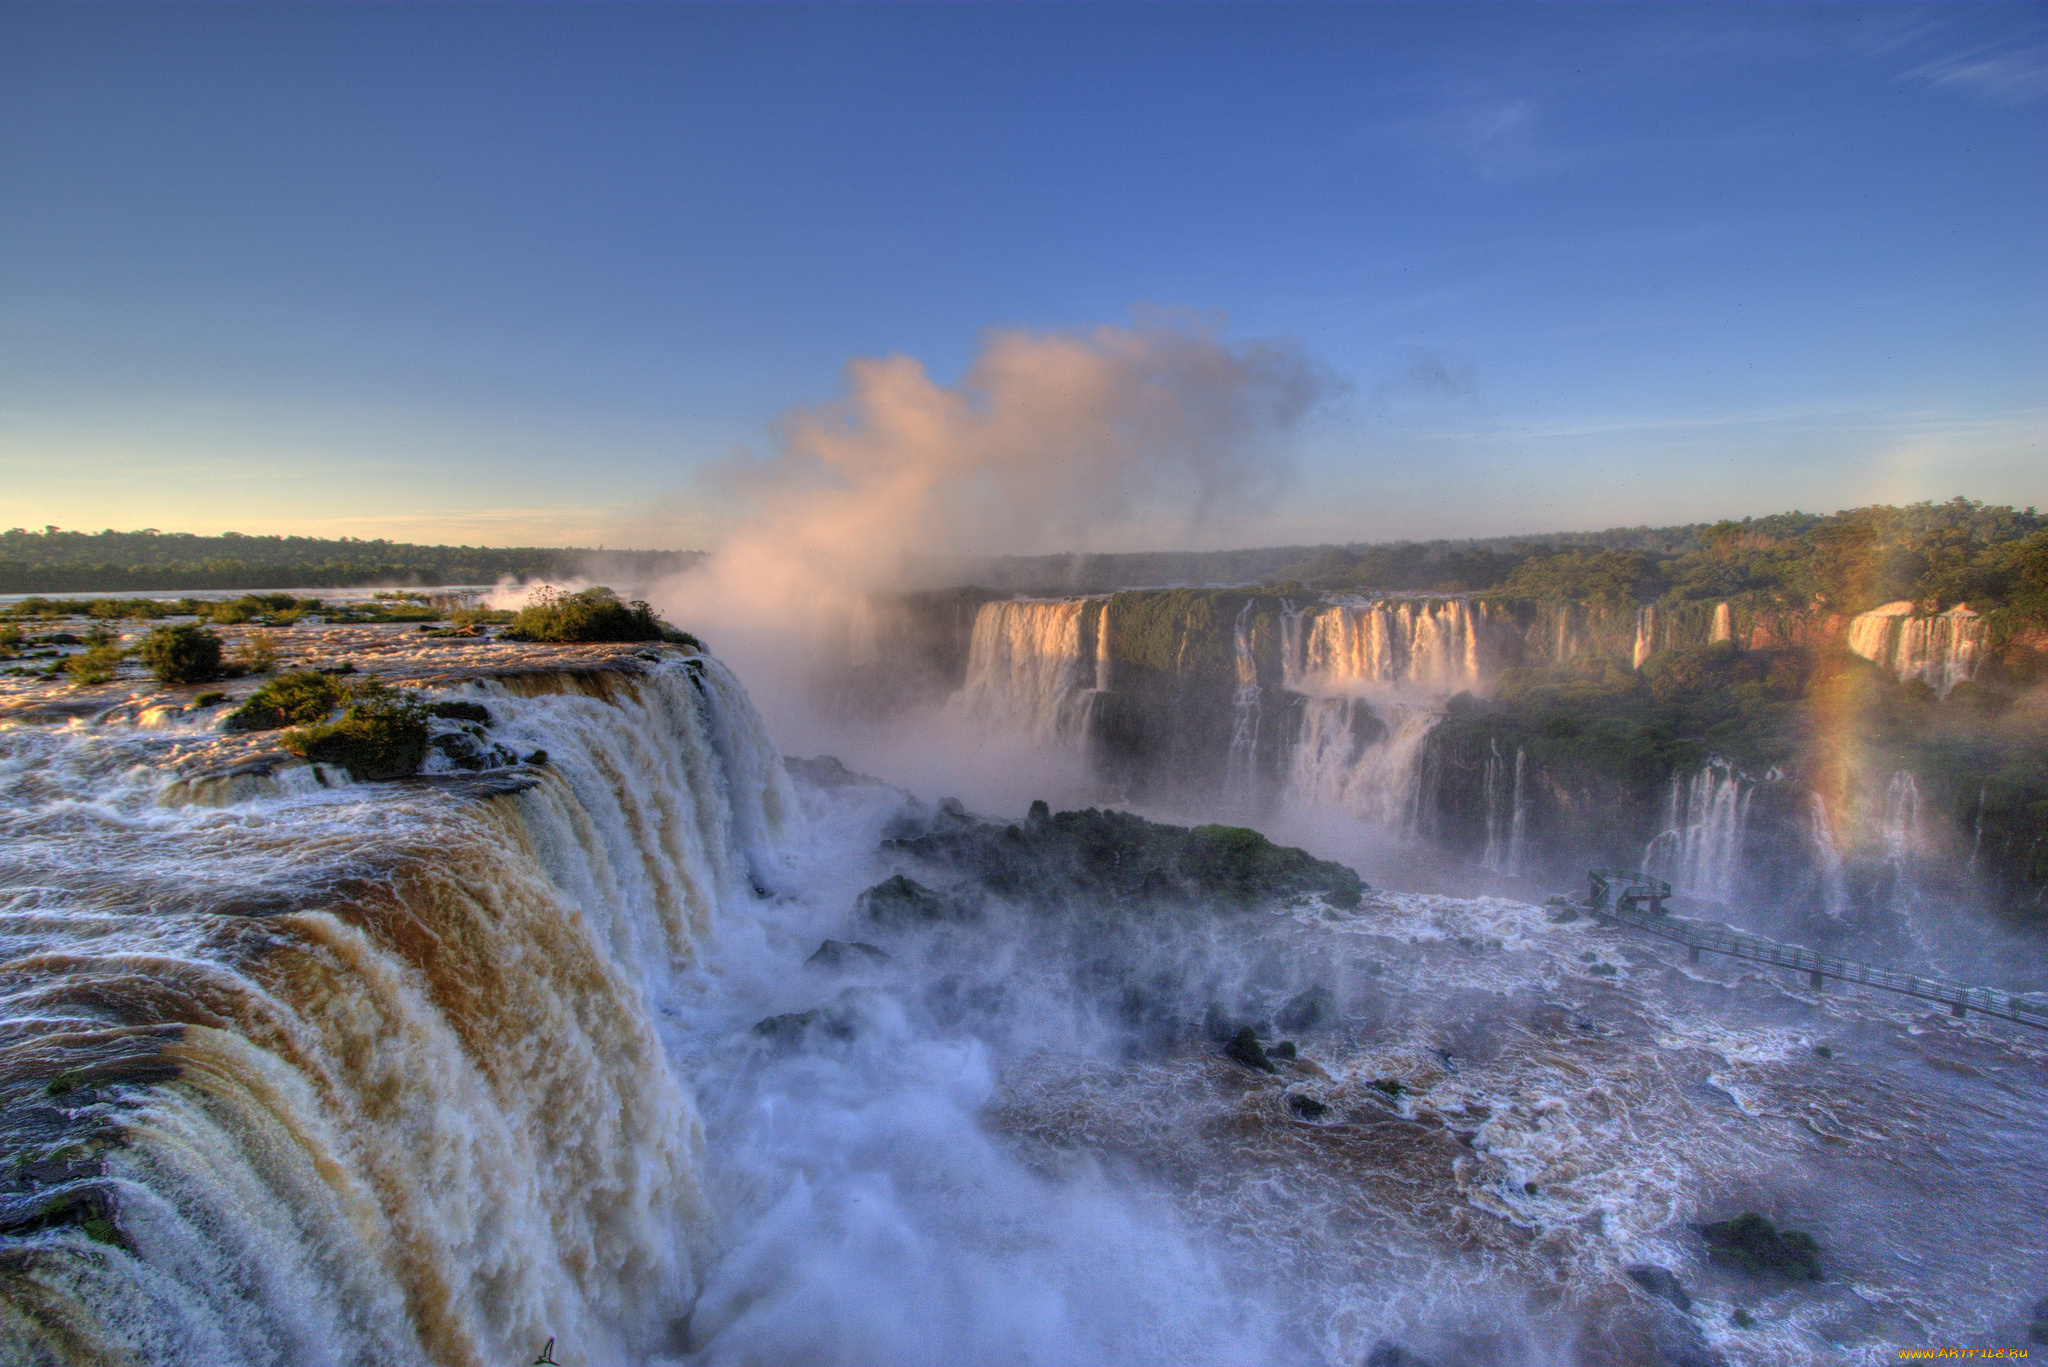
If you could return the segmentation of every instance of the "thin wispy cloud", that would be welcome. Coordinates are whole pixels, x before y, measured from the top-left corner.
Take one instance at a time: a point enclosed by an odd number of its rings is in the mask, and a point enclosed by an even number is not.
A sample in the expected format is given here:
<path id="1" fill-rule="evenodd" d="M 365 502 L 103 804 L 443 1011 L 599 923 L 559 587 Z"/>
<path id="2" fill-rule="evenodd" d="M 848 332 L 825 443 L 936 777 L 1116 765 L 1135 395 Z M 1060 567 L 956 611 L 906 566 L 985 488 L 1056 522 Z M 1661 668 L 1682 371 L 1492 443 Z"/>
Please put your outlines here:
<path id="1" fill-rule="evenodd" d="M 2038 44 L 2003 50 L 1988 45 L 1953 53 L 1920 65 L 1907 73 L 1907 79 L 1923 81 L 1932 86 L 1954 88 L 1997 104 L 2018 105 L 2048 99 L 2048 44 Z"/>

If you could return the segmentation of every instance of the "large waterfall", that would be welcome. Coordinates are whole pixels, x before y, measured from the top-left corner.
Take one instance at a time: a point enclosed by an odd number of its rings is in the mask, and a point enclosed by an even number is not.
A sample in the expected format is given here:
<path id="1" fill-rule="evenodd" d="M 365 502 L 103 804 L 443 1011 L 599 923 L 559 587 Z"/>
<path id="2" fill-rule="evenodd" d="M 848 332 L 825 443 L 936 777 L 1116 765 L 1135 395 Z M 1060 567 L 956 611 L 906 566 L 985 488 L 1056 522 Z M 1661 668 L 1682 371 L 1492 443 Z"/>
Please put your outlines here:
<path id="1" fill-rule="evenodd" d="M 977 723 L 992 730 L 1019 733 L 1041 743 L 1078 744 L 1085 740 L 1091 698 L 1106 684 L 1108 638 L 1102 609 L 1089 599 L 1013 600 L 983 604 L 974 621 L 965 684 L 955 704 Z"/>
<path id="2" fill-rule="evenodd" d="M 668 1346 L 695 1293 L 705 1225 L 696 1108 L 657 1036 L 651 1004 L 693 967 L 724 916 L 772 874 L 795 817 L 787 778 L 744 692 L 716 660 L 671 658 L 625 673 L 517 677 L 463 685 L 504 742 L 547 753 L 543 767 L 358 787 L 290 761 L 266 775 L 241 743 L 171 714 L 150 726 L 20 727 L 1 733 L 0 930 L 6 935 L 5 1132 L 15 1153 L 35 1156 L 0 1185 L 0 1210 L 13 1234 L 0 1275 L 0 1356 L 13 1363 L 488 1364 L 530 1361 L 545 1339 L 559 1338 L 565 1364 L 639 1360 Z"/>
<path id="3" fill-rule="evenodd" d="M 1848 642 L 1851 651 L 1894 673 L 1903 682 L 1916 679 L 1929 685 L 1944 699 L 1955 685 L 1973 678 L 1986 646 L 1986 625 L 1983 617 L 1962 604 L 1939 614 L 1922 614 L 1911 601 L 1898 601 L 1857 616 L 1850 623 Z"/>

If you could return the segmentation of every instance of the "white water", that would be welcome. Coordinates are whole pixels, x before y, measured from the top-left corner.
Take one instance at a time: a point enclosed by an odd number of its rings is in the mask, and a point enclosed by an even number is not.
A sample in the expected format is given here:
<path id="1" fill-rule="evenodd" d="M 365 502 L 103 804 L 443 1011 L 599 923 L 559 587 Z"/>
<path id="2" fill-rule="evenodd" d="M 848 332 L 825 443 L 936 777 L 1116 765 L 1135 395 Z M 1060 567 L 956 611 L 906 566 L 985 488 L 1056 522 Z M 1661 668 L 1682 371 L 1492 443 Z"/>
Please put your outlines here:
<path id="1" fill-rule="evenodd" d="M 303 763 L 235 789 L 191 784 L 171 761 L 223 744 L 191 722 L 149 730 L 24 728 L 0 734 L 0 763 L 8 774 L 0 927 L 12 973 L 46 965 L 8 996 L 0 1032 L 17 1065 L 60 1044 L 86 1063 L 131 1049 L 117 1004 L 148 980 L 151 1017 L 187 1023 L 160 1046 L 178 1080 L 137 1092 L 87 1087 L 64 1103 L 66 1133 L 114 1122 L 122 1138 L 104 1160 L 127 1249 L 91 1244 L 75 1231 L 45 1236 L 37 1254 L 52 1292 L 36 1314 L 0 1316 L 0 1341 L 16 1361 L 39 1360 L 43 1329 L 65 1323 L 92 1360 L 199 1361 L 229 1365 L 525 1361 L 550 1334 L 575 1347 L 563 1363 L 622 1362 L 658 1350 L 696 1293 L 696 1254 L 705 1232 L 696 1110 L 653 1032 L 651 1005 L 696 964 L 723 908 L 746 901 L 795 829 L 790 785 L 743 692 L 716 661 L 672 662 L 604 696 L 476 684 L 504 739 L 552 757 L 538 784 L 519 796 L 463 800 L 458 788 L 313 785 Z M 254 918 L 231 908 L 253 900 L 277 908 Z"/>
<path id="2" fill-rule="evenodd" d="M 1255 784 L 1258 734 L 1262 715 L 1262 691 L 1251 643 L 1249 626 L 1254 600 L 1247 599 L 1233 624 L 1233 642 L 1236 689 L 1233 699 L 1232 734 L 1226 765 L 1226 787 L 1232 794 L 1250 794 Z M 1105 631 L 1100 634 L 1106 642 L 1109 634 Z"/>
<path id="3" fill-rule="evenodd" d="M 1274 1003 L 1310 981 L 1335 985 L 1345 1017 L 1278 1075 L 1250 1074 L 1190 1036 L 1136 1057 L 1020 920 L 897 937 L 851 918 L 854 893 L 886 871 L 872 851 L 900 798 L 872 785 L 794 791 L 737 683 L 709 662 L 700 687 L 679 661 L 587 691 L 563 679 L 474 686 L 506 740 L 551 753 L 539 786 L 517 796 L 467 797 L 461 783 L 319 788 L 295 765 L 220 806 L 202 805 L 175 762 L 223 742 L 190 721 L 0 732 L 7 1056 L 153 1040 L 137 1009 L 191 1022 L 172 1045 L 179 1081 L 61 1101 L 125 1127 L 112 1161 L 131 1255 L 66 1230 L 31 1237 L 39 1280 L 0 1270 L 0 1357 L 37 1362 L 60 1326 L 94 1336 L 55 1361 L 444 1364 L 529 1362 L 547 1337 L 568 1364 L 1358 1363 L 1385 1337 L 1446 1361 L 1561 1365 L 1642 1310 L 1618 1269 L 1646 1259 L 1678 1269 L 1698 1298 L 1700 1333 L 1736 1361 L 1791 1364 L 1878 1356 L 1926 1325 L 1980 1344 L 2032 1293 L 2046 1178 L 2023 1136 L 2040 1132 L 2039 1060 L 1991 1028 L 1838 992 L 1810 1005 L 1738 966 L 1715 978 L 1617 930 L 1497 899 L 1373 898 L 1354 912 L 1308 903 L 1175 923 L 1156 949 L 1192 986 Z M 1788 1221 L 1821 1232 L 1832 1276 L 1820 1289 L 1734 1286 L 1707 1267 L 1685 1226 L 1761 1189 Z M 824 1005 L 850 1013 L 856 1036 L 777 1052 L 749 1028 L 764 1015 Z M 886 938 L 890 962 L 838 978 L 801 966 L 822 936 Z M 931 1003 L 949 981 L 1000 1004 L 976 1029 L 945 1027 Z M 1289 1094 L 1320 1097 L 1340 1123 L 1305 1127 L 1286 1108 Z"/>
<path id="4" fill-rule="evenodd" d="M 1484 691 L 1488 624 L 1475 614 L 1469 601 L 1457 598 L 1381 599 L 1366 603 L 1328 605 L 1296 610 L 1283 619 L 1283 665 L 1286 688 L 1312 694 L 1373 692 L 1404 697 L 1446 697 L 1461 691 Z"/>
<path id="5" fill-rule="evenodd" d="M 974 622 L 965 684 L 953 705 L 977 725 L 993 731 L 1023 736 L 1037 743 L 1073 747 L 1085 742 L 1090 702 L 1107 670 L 1107 658 L 1099 639 L 1107 635 L 1098 627 L 1095 641 L 1083 641 L 1082 622 L 1087 600 L 1028 601 L 1015 600 L 983 604 Z"/>
<path id="6" fill-rule="evenodd" d="M 1645 870 L 1665 878 L 1679 891 L 1725 903 L 1735 901 L 1742 871 L 1750 805 L 1756 784 L 1727 761 L 1716 759 L 1690 774 L 1674 774 L 1668 791 L 1663 829 L 1649 844 L 1644 853 Z"/>
<path id="7" fill-rule="evenodd" d="M 1917 679 L 1928 684 L 1944 699 L 1956 684 L 1973 679 L 1985 649 L 1986 629 L 1984 618 L 1962 604 L 1939 614 L 1921 614 L 1912 602 L 1901 600 L 1857 616 L 1850 623 L 1848 642 L 1851 651 L 1894 673 L 1902 682 Z"/>

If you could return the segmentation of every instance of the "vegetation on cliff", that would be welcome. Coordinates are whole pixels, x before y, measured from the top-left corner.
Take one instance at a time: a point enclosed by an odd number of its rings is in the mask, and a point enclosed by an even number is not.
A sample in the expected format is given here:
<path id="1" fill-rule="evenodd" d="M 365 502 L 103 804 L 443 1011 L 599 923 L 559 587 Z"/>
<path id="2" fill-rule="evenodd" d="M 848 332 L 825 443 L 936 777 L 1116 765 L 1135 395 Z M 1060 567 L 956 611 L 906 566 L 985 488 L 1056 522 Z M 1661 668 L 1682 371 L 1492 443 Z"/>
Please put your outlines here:
<path id="1" fill-rule="evenodd" d="M 513 639 L 558 643 L 669 641 L 698 648 L 697 639 L 662 622 L 645 601 L 623 602 L 611 588 L 597 586 L 571 594 L 543 588 L 531 603 L 518 611 L 505 635 Z"/>

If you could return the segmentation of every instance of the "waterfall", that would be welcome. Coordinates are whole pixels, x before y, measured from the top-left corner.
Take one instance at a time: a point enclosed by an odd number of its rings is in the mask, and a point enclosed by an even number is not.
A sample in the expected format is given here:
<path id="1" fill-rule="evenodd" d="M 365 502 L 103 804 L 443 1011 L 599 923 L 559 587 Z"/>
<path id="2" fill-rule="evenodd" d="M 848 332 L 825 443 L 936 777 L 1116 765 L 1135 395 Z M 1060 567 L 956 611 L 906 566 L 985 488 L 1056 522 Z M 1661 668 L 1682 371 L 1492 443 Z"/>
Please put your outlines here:
<path id="1" fill-rule="evenodd" d="M 1482 671 L 1482 622 L 1466 600 L 1455 598 L 1384 599 L 1362 604 L 1335 604 L 1287 613 L 1283 619 L 1283 670 L 1287 688 L 1306 693 L 1354 693 L 1367 689 L 1398 695 L 1436 697 L 1483 689 L 1487 682 Z"/>
<path id="2" fill-rule="evenodd" d="M 1810 791 L 1808 795 L 1809 807 L 1809 837 L 1819 877 L 1823 909 L 1830 916 L 1838 918 L 1847 907 L 1847 889 L 1844 865 L 1826 803 L 1818 791 Z"/>
<path id="3" fill-rule="evenodd" d="M 1632 667 L 1639 670 L 1655 650 L 1657 619 L 1656 609 L 1653 604 L 1638 608 L 1635 638 L 1632 653 Z"/>
<path id="4" fill-rule="evenodd" d="M 1899 769 L 1891 777 L 1885 794 L 1882 833 L 1887 859 L 1897 866 L 1921 853 L 1923 843 L 1920 797 L 1914 775 L 1909 770 Z"/>
<path id="5" fill-rule="evenodd" d="M 1971 873 L 1975 873 L 1982 847 L 1984 818 L 1987 789 L 1986 785 L 1980 785 L 1973 823 L 1973 838 L 1971 852 L 1964 871 Z"/>
<path id="6" fill-rule="evenodd" d="M 1493 871 L 1502 871 L 1507 857 L 1507 850 L 1502 818 L 1504 773 L 1504 765 L 1497 738 L 1489 738 L 1483 779 L 1486 807 L 1486 843 L 1481 862 L 1483 867 Z"/>
<path id="7" fill-rule="evenodd" d="M 15 1174 L 0 1194 L 18 1225 L 20 1205 L 95 1212 L 14 1241 L 0 1289 L 0 1356 L 12 1361 L 190 1361 L 214 1364 L 459 1364 L 524 1361 L 556 1335 L 585 1361 L 630 1361 L 666 1350 L 696 1291 L 692 1246 L 706 1234 L 696 1109 L 656 1035 L 650 1001 L 688 973 L 727 912 L 774 872 L 797 819 L 787 778 L 745 693 L 717 661 L 671 658 L 639 675 L 547 676 L 466 685 L 506 744 L 549 752 L 545 767 L 402 784 L 318 786 L 307 766 L 189 721 L 168 729 L 19 727 L 0 735 L 0 928 L 13 981 L 0 1023 L 0 1052 L 37 1090 L 11 1094 L 2 1125 L 16 1151 L 49 1155 L 31 1178 Z"/>
<path id="8" fill-rule="evenodd" d="M 1644 869 L 1669 880 L 1678 891 L 1722 902 L 1732 902 L 1739 887 L 1750 805 L 1755 783 L 1726 760 L 1714 758 L 1692 774 L 1674 773 L 1667 793 L 1664 829 L 1645 847 Z"/>
<path id="9" fill-rule="evenodd" d="M 1849 649 L 1894 674 L 1902 682 L 1917 679 L 1931 686 L 1944 699 L 1956 684 L 1972 679 L 1980 663 L 1986 643 L 1985 619 L 1963 604 L 1934 615 L 1919 613 L 1911 601 L 1899 600 L 1853 618 L 1849 627 Z"/>
<path id="10" fill-rule="evenodd" d="M 1513 785 L 1513 802 L 1506 871 L 1510 876 L 1520 876 L 1526 839 L 1527 800 L 1525 776 L 1526 766 L 1526 751 L 1518 745 L 1515 759 Z"/>
<path id="11" fill-rule="evenodd" d="M 1290 762 L 1286 801 L 1301 811 L 1328 808 L 1347 811 L 1372 825 L 1403 836 L 1413 835 L 1420 815 L 1421 779 L 1420 761 L 1429 735 L 1443 714 L 1425 706 L 1396 703 L 1383 705 L 1384 715 L 1363 698 L 1309 698 L 1304 705 L 1300 730 Z"/>
<path id="12" fill-rule="evenodd" d="M 964 686 L 955 704 L 982 727 L 1021 734 L 1037 742 L 1076 745 L 1085 740 L 1091 699 L 1108 669 L 1107 630 L 1099 617 L 1094 642 L 1083 641 L 1083 619 L 1089 600 L 1015 600 L 983 604 L 975 619 Z"/>
<path id="13" fill-rule="evenodd" d="M 1709 644 L 1732 641 L 1733 633 L 1732 613 L 1730 604 L 1724 601 L 1717 604 L 1714 610 L 1709 639 Z"/>
<path id="14" fill-rule="evenodd" d="M 1251 644 L 1249 623 L 1254 602 L 1247 598 L 1234 623 L 1233 638 L 1236 687 L 1232 707 L 1232 734 L 1226 766 L 1226 787 L 1230 793 L 1242 796 L 1251 792 L 1256 776 L 1257 743 L 1262 710 L 1262 692 Z"/>

